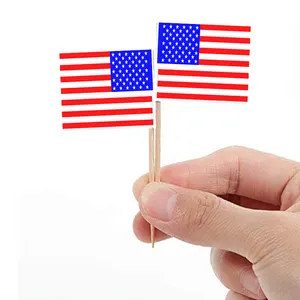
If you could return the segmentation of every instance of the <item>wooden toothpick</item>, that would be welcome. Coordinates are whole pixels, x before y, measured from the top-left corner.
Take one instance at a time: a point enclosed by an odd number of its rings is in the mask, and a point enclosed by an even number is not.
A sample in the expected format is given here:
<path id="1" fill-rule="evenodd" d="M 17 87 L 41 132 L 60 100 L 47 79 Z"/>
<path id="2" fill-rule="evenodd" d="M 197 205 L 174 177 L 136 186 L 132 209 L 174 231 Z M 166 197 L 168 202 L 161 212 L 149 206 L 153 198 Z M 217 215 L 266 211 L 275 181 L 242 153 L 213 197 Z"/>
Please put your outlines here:
<path id="1" fill-rule="evenodd" d="M 154 181 L 156 182 L 160 182 L 160 175 L 161 155 L 161 107 L 161 103 L 158 101 L 156 101 L 156 120 L 155 139 L 155 158 L 154 177 Z M 152 224 L 150 228 L 151 234 L 151 238 L 152 248 L 154 248 L 155 240 L 155 229 L 153 225 Z"/>
<path id="2" fill-rule="evenodd" d="M 149 131 L 149 183 L 154 182 L 155 175 L 154 162 L 154 128 L 150 128 Z M 154 247 L 155 231 L 155 229 L 153 225 L 150 225 L 150 230 L 152 247 Z"/>

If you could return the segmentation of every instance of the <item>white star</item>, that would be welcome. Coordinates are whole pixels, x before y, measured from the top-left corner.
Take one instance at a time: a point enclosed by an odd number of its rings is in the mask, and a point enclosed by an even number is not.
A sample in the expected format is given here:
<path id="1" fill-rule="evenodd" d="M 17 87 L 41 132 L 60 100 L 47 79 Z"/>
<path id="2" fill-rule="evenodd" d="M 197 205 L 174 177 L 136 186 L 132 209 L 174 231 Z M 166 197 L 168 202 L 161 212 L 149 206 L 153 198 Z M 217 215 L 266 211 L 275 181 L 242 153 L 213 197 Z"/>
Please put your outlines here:
<path id="1" fill-rule="evenodd" d="M 121 56 L 121 53 L 119 51 L 118 55 Z"/>
<path id="2" fill-rule="evenodd" d="M 174 32 L 177 30 L 173 29 L 173 33 Z"/>
<path id="3" fill-rule="evenodd" d="M 139 69 L 139 73 L 140 72 L 143 70 Z"/>
<path id="4" fill-rule="evenodd" d="M 126 81 L 129 81 L 129 78 L 126 78 Z"/>
<path id="5" fill-rule="evenodd" d="M 145 73 L 142 73 L 142 76 L 145 76 Z"/>
<path id="6" fill-rule="evenodd" d="M 114 87 L 113 90 L 116 90 L 116 87 Z"/>
<path id="7" fill-rule="evenodd" d="M 134 52 L 132 52 L 131 55 L 134 56 Z"/>
<path id="8" fill-rule="evenodd" d="M 169 29 L 166 29 L 166 32 L 169 32 Z"/>
<path id="9" fill-rule="evenodd" d="M 167 27 L 165 26 L 167 25 L 163 25 L 163 28 Z"/>
<path id="10" fill-rule="evenodd" d="M 173 54 L 172 57 L 173 58 L 176 56 Z"/>
<path id="11" fill-rule="evenodd" d="M 128 90 L 129 88 L 127 85 L 126 89 Z"/>
<path id="12" fill-rule="evenodd" d="M 170 38 L 166 37 L 166 41 L 167 40 Z"/>
<path id="13" fill-rule="evenodd" d="M 119 83 L 116 83 L 117 86 L 119 86 Z"/>
<path id="14" fill-rule="evenodd" d="M 172 49 L 175 49 L 175 46 L 173 46 Z"/>
<path id="15" fill-rule="evenodd" d="M 182 30 L 180 28 L 179 32 L 182 33 Z"/>
<path id="16" fill-rule="evenodd" d="M 122 64 L 122 62 L 120 61 L 117 63 Z"/>
<path id="17" fill-rule="evenodd" d="M 140 86 L 140 89 L 142 89 L 142 86 Z"/>
<path id="18" fill-rule="evenodd" d="M 179 25 L 177 25 L 176 27 L 178 30 L 179 26 Z"/>
<path id="19" fill-rule="evenodd" d="M 176 36 L 180 35 L 178 34 L 177 32 Z"/>
<path id="20" fill-rule="evenodd" d="M 188 47 L 186 45 L 185 49 L 188 50 Z"/>
<path id="21" fill-rule="evenodd" d="M 122 60 L 124 60 L 124 57 L 122 57 Z"/>
<path id="22" fill-rule="evenodd" d="M 139 51 L 138 53 L 139 57 L 141 54 Z"/>
<path id="23" fill-rule="evenodd" d="M 162 45 L 165 45 L 165 42 L 162 42 Z"/>
<path id="24" fill-rule="evenodd" d="M 195 33 L 195 30 L 191 31 L 194 33 Z"/>
<path id="25" fill-rule="evenodd" d="M 129 53 L 125 52 L 125 56 L 129 55 L 127 54 Z"/>
<path id="26" fill-rule="evenodd" d="M 165 46 L 166 49 L 168 49 L 168 46 Z"/>
<path id="27" fill-rule="evenodd" d="M 190 61 L 192 60 L 188 60 L 188 63 L 192 62 Z"/>
<path id="28" fill-rule="evenodd" d="M 163 37 L 164 36 L 167 34 L 163 33 Z"/>
<path id="29" fill-rule="evenodd" d="M 192 46 L 192 50 L 195 50 L 194 46 L 193 48 Z"/>
<path id="30" fill-rule="evenodd" d="M 165 59 L 162 59 L 162 61 L 163 63 Z"/>
<path id="31" fill-rule="evenodd" d="M 146 86 L 147 89 L 149 89 L 149 86 Z"/>
<path id="32" fill-rule="evenodd" d="M 112 73 L 115 73 L 115 70 L 113 70 Z"/>
<path id="33" fill-rule="evenodd" d="M 192 26 L 190 26 L 189 29 L 192 29 Z"/>
<path id="34" fill-rule="evenodd" d="M 175 38 L 175 37 L 173 37 L 172 39 L 174 42 Z"/>
<path id="35" fill-rule="evenodd" d="M 195 38 L 193 38 L 192 41 L 195 41 Z"/>
<path id="36" fill-rule="evenodd" d="M 143 81 L 142 84 L 145 85 L 145 81 Z"/>
<path id="37" fill-rule="evenodd" d="M 196 29 L 198 30 L 199 28 L 197 25 Z"/>
<path id="38" fill-rule="evenodd" d="M 123 85 L 125 85 L 125 82 L 123 82 Z"/>
<path id="39" fill-rule="evenodd" d="M 118 65 L 116 65 L 115 68 L 118 69 Z"/>
<path id="40" fill-rule="evenodd" d="M 180 46 L 178 48 L 180 51 L 182 47 Z"/>
<path id="41" fill-rule="evenodd" d="M 135 86 L 133 86 L 134 91 L 135 90 Z"/>
<path id="42" fill-rule="evenodd" d="M 189 37 L 192 37 L 192 34 L 189 34 Z"/>
<path id="43" fill-rule="evenodd" d="M 171 23 L 169 27 L 172 28 L 172 24 Z"/>
<path id="44" fill-rule="evenodd" d="M 120 87 L 120 90 L 122 90 L 122 87 Z"/>
<path id="45" fill-rule="evenodd" d="M 145 78 L 147 82 L 149 79 L 148 77 Z"/>
<path id="46" fill-rule="evenodd" d="M 175 59 L 175 63 L 176 62 L 179 60 Z"/>
<path id="47" fill-rule="evenodd" d="M 185 27 L 187 26 L 183 25 L 183 29 L 187 28 Z"/>
<path id="48" fill-rule="evenodd" d="M 198 34 L 196 36 L 198 39 Z"/>
<path id="49" fill-rule="evenodd" d="M 130 82 L 129 85 L 132 85 L 132 82 Z"/>
<path id="50" fill-rule="evenodd" d="M 113 60 L 112 64 L 114 65 L 115 63 Z"/>
<path id="51" fill-rule="evenodd" d="M 169 62 L 171 62 L 171 59 L 168 59 Z"/>
<path id="52" fill-rule="evenodd" d="M 183 64 L 184 60 L 184 59 L 181 60 Z"/>

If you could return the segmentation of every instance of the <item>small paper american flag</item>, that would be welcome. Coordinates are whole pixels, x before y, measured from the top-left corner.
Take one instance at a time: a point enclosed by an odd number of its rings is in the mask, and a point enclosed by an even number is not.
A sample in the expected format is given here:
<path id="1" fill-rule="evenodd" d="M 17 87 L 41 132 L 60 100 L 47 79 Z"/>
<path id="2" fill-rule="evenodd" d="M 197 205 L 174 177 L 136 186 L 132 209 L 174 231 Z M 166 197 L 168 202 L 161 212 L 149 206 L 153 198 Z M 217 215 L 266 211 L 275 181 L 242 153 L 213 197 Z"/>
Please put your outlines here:
<path id="1" fill-rule="evenodd" d="M 152 50 L 131 50 L 129 51 L 95 52 L 75 53 L 64 53 L 60 54 L 61 87 L 62 104 L 63 129 L 93 128 L 106 127 L 133 126 L 147 126 L 153 125 L 153 107 L 152 103 L 153 85 Z"/>
<path id="2" fill-rule="evenodd" d="M 203 100 L 224 101 L 247 102 L 248 98 L 249 63 L 250 51 L 250 38 L 251 26 L 238 26 L 216 25 L 172 23 L 159 23 L 158 28 L 158 48 L 157 59 L 158 67 L 157 98 L 162 99 Z"/>

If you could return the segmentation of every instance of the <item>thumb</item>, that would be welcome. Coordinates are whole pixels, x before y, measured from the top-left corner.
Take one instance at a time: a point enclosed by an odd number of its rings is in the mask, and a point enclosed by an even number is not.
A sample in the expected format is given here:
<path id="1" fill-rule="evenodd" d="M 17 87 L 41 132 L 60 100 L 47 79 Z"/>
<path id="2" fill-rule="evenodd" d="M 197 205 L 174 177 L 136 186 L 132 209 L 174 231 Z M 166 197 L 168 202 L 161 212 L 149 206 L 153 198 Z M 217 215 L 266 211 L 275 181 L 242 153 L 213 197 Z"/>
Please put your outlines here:
<path id="1" fill-rule="evenodd" d="M 141 213 L 145 219 L 155 227 L 168 235 L 193 244 L 204 246 L 214 247 L 234 252 L 243 256 L 253 263 L 257 262 L 267 255 L 273 249 L 276 242 L 275 235 L 275 231 L 272 225 L 278 223 L 278 212 L 261 211 L 248 209 L 238 206 L 212 194 L 195 190 L 188 189 L 163 183 L 151 183 L 144 188 L 139 199 Z"/>

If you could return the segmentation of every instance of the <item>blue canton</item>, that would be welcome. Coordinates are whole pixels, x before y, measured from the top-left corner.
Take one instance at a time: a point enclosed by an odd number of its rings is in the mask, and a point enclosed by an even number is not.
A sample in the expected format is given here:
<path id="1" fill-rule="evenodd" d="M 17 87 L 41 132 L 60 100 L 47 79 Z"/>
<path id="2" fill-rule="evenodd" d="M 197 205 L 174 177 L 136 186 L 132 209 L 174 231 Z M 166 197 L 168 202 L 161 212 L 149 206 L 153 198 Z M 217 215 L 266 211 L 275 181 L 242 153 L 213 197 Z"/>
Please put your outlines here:
<path id="1" fill-rule="evenodd" d="M 111 84 L 113 92 L 140 91 L 148 91 L 153 90 L 152 62 L 152 57 L 151 50 L 141 50 L 137 51 L 116 51 L 110 52 L 111 76 Z"/>
<path id="2" fill-rule="evenodd" d="M 158 63 L 165 64 L 173 64 L 194 65 L 198 65 L 199 59 L 200 31 L 200 25 L 192 24 L 166 23 L 159 23 L 158 50 Z"/>

